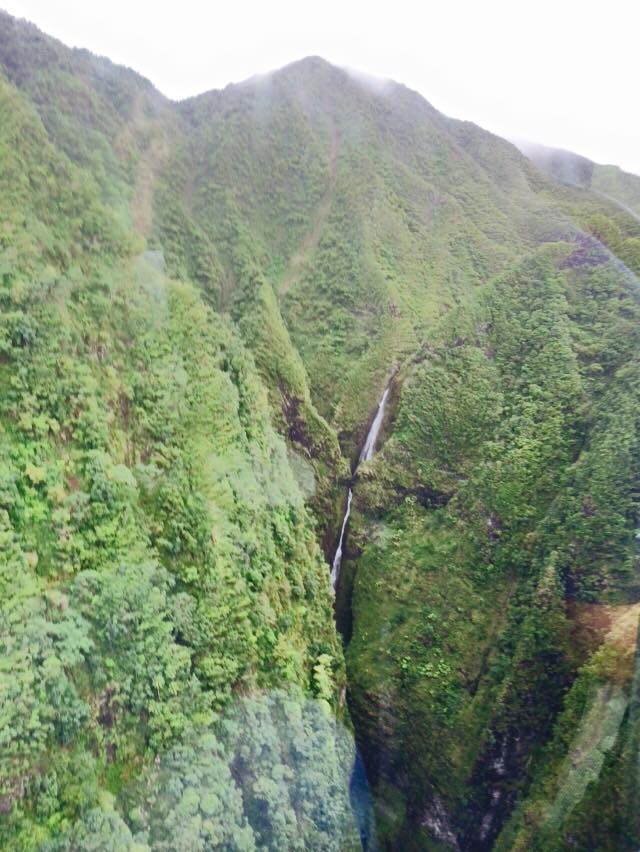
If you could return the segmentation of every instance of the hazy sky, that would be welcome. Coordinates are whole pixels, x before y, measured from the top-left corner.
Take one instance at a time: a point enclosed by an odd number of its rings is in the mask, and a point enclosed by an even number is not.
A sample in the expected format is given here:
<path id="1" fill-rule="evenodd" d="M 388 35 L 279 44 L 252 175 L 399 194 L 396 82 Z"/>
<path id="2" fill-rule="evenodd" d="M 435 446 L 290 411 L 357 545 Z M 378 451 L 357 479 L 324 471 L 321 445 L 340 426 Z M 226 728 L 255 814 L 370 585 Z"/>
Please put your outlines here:
<path id="1" fill-rule="evenodd" d="M 311 54 L 376 75 L 392 78 L 419 91 L 436 107 L 450 116 L 471 120 L 501 135 L 568 148 L 600 162 L 613 162 L 640 175 L 640 0 L 535 0 L 531 2 L 492 0 L 426 0 L 378 2 L 358 0 L 306 0 L 183 0 L 179 2 L 111 0 L 0 0 L 6 11 L 28 19 L 69 45 L 84 47 L 138 70 L 171 98 L 180 98 L 241 80 Z"/>

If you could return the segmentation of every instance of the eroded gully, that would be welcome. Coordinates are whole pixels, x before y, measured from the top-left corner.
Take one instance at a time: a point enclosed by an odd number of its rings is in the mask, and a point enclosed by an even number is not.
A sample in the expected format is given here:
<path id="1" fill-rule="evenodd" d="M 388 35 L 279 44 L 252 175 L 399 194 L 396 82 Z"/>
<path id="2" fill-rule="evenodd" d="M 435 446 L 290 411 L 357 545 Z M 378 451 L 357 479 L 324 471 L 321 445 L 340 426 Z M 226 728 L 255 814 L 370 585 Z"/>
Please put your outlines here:
<path id="1" fill-rule="evenodd" d="M 390 390 L 390 383 L 385 389 L 366 437 L 353 472 L 352 478 L 348 488 L 346 508 L 337 545 L 332 562 L 331 575 L 332 586 L 337 594 L 349 518 L 351 511 L 356 472 L 360 464 L 371 459 L 375 452 L 380 432 L 384 419 L 386 406 Z M 359 829 L 362 847 L 365 852 L 373 852 L 377 847 L 375 836 L 375 826 L 373 814 L 373 802 L 364 764 L 360 753 L 356 750 L 350 785 L 351 802 Z M 338 610 L 336 606 L 336 615 L 339 623 Z"/>

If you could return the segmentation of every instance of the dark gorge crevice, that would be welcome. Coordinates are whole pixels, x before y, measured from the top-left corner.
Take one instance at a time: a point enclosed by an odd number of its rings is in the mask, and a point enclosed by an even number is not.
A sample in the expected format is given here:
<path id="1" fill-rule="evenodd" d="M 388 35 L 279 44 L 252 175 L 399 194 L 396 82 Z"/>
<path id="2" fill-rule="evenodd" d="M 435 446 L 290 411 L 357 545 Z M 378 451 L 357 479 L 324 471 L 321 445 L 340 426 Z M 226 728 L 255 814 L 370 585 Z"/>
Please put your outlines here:
<path id="1" fill-rule="evenodd" d="M 357 472 L 360 464 L 372 459 L 378 448 L 381 431 L 388 415 L 387 403 L 392 387 L 393 377 L 386 386 L 376 408 L 369 421 L 367 431 L 352 468 L 352 475 L 346 486 L 347 491 L 343 518 L 330 561 L 332 582 L 335 594 L 334 609 L 336 625 L 346 649 L 349 642 L 352 628 L 351 602 L 358 555 L 348 549 L 348 523 L 353 499 L 357 486 Z M 355 733 L 356 753 L 350 781 L 350 795 L 359 830 L 363 850 L 371 852 L 377 848 L 374 811 L 371 787 L 368 778 L 368 767 L 372 762 L 367 758 L 368 744 L 356 727 Z M 349 686 L 347 682 L 347 704 L 349 701 Z"/>

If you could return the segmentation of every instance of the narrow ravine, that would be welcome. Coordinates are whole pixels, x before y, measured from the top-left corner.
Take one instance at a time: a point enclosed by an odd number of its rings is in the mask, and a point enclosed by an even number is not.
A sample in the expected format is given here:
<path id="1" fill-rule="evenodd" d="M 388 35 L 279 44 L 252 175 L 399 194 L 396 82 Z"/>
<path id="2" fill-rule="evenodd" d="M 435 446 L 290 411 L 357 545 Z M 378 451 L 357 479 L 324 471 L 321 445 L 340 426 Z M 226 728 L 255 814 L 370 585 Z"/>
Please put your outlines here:
<path id="1" fill-rule="evenodd" d="M 356 465 L 353 472 L 354 477 L 361 462 L 370 460 L 374 454 L 380 430 L 384 419 L 385 408 L 390 388 L 388 384 L 379 402 L 377 411 L 365 440 Z M 348 521 L 350 516 L 353 493 L 353 481 L 348 490 L 346 509 L 337 546 L 332 563 L 331 576 L 332 585 L 335 591 L 339 578 L 343 555 L 344 543 Z"/>
<path id="2" fill-rule="evenodd" d="M 331 580 L 334 591 L 336 588 L 342 562 L 343 548 L 345 533 L 350 514 L 353 495 L 353 488 L 349 487 L 348 492 L 346 509 L 341 528 L 339 540 L 332 564 L 331 575 Z"/>
<path id="3" fill-rule="evenodd" d="M 357 460 L 347 492 L 347 502 L 336 550 L 332 561 L 331 578 L 333 589 L 337 594 L 348 523 L 350 516 L 357 470 L 360 464 L 371 459 L 375 453 L 380 431 L 384 420 L 385 410 L 390 389 L 390 382 L 386 387 L 380 400 L 374 417 Z M 375 833 L 375 820 L 373 814 L 373 800 L 362 755 L 356 750 L 350 781 L 350 797 L 353 810 L 359 829 L 363 852 L 374 852 L 377 848 Z"/>

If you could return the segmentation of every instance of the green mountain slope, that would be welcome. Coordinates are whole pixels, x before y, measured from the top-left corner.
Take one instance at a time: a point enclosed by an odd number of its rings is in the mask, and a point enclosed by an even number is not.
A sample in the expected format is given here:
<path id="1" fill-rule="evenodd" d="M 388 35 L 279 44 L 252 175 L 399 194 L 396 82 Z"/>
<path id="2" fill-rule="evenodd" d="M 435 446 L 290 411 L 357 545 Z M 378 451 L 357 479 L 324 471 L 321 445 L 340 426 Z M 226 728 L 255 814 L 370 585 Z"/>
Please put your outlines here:
<path id="1" fill-rule="evenodd" d="M 635 216 L 640 215 L 640 176 L 626 172 L 617 166 L 598 164 L 571 152 L 558 149 L 552 149 L 544 146 L 522 143 L 520 147 L 524 153 L 541 169 L 563 183 L 572 184 L 590 189 L 622 207 L 625 211 Z"/>
<path id="2" fill-rule="evenodd" d="M 627 173 L 615 166 L 596 164 L 591 183 L 591 188 L 621 203 L 636 215 L 640 215 L 640 177 L 636 175 Z"/>
<path id="3" fill-rule="evenodd" d="M 373 464 L 362 473 L 351 536 L 352 556 L 360 551 L 353 595 L 353 636 L 347 654 L 353 719 L 371 753 L 372 779 L 382 790 L 381 822 L 392 839 L 406 848 L 430 848 L 428 832 L 415 836 L 417 823 L 441 841 L 455 836 L 462 848 L 490 848 L 503 818 L 547 759 L 544 750 L 568 687 L 589 660 L 585 682 L 608 684 L 608 666 L 615 666 L 622 710 L 627 706 L 636 624 L 639 613 L 635 538 L 637 486 L 638 284 L 596 247 L 560 243 L 540 251 L 481 289 L 471 303 L 445 320 L 404 382 L 391 438 Z M 630 606 L 633 614 L 626 645 L 609 660 L 598 648 L 603 634 Z M 571 708 L 577 723 L 584 707 Z"/>
<path id="4" fill-rule="evenodd" d="M 637 625 L 638 379 L 640 236 L 633 178 L 575 157 L 560 167 L 523 156 L 513 145 L 473 125 L 448 119 L 406 87 L 353 75 L 315 58 L 175 104 L 134 72 L 53 40 L 0 12 L 0 436 L 2 561 L 0 831 L 3 847 L 19 849 L 351 849 L 360 845 L 346 789 L 353 753 L 345 696 L 373 791 L 380 847 L 392 849 L 628 849 L 637 848 Z M 328 563 L 340 528 L 348 482 L 381 391 L 392 382 L 382 451 L 358 469 L 337 604 L 347 657 L 335 631 Z"/>
<path id="5" fill-rule="evenodd" d="M 315 835 L 338 847 L 352 835 L 346 791 L 350 739 L 330 718 L 344 680 L 342 657 L 333 626 L 328 576 L 282 441 L 273 430 L 267 394 L 253 361 L 230 322 L 211 310 L 193 284 L 168 279 L 139 237 L 123 227 L 118 210 L 108 207 L 91 170 L 70 161 L 21 94 L 0 81 L 2 333 L 1 366 L 2 686 L 2 848 L 40 848 L 50 837 L 55 848 L 86 848 L 85 835 L 100 849 L 116 830 L 123 836 L 110 848 L 171 848 L 203 841 L 249 849 L 264 842 L 292 848 Z M 153 804 L 139 779 L 176 760 L 188 749 L 212 751 L 217 761 L 188 796 L 193 819 L 180 825 L 181 801 Z M 254 729 L 255 749 L 272 748 L 256 780 L 239 770 L 229 775 L 243 748 L 231 723 L 244 713 L 266 716 Z M 259 793 L 261 805 L 273 811 L 257 819 L 249 807 L 251 789 L 288 763 L 292 786 Z M 311 793 L 302 804 L 292 798 L 296 785 L 311 784 Z M 321 765 L 326 776 L 325 791 L 309 780 Z M 231 808 L 216 798 L 214 783 L 235 799 Z M 283 724 L 294 744 L 277 753 Z M 179 769 L 166 769 L 173 797 Z M 330 816 L 323 795 L 335 802 Z"/>

